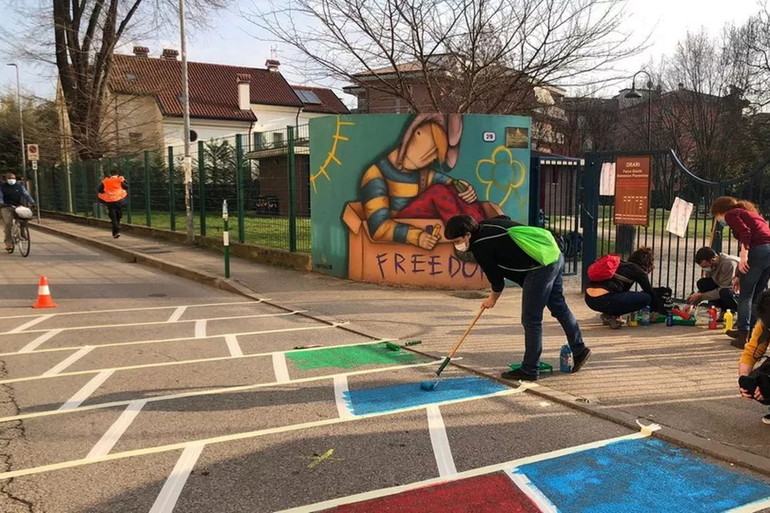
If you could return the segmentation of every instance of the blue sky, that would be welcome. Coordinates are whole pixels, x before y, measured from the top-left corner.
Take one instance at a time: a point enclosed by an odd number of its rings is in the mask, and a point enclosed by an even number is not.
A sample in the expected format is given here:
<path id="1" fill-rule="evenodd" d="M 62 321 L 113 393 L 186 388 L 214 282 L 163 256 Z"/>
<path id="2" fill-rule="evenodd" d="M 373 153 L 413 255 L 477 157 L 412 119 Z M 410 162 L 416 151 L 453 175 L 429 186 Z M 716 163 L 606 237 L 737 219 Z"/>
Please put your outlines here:
<path id="1" fill-rule="evenodd" d="M 715 36 L 726 22 L 743 23 L 749 16 L 758 11 L 759 3 L 755 0 L 734 0 L 727 2 L 723 0 L 627 0 L 628 27 L 638 27 L 642 32 L 651 31 L 653 44 L 648 50 L 627 61 L 623 67 L 631 74 L 645 66 L 650 60 L 657 61 L 662 54 L 671 53 L 677 43 L 688 31 L 697 31 L 702 25 Z M 211 16 L 209 28 L 201 30 L 188 28 L 188 59 L 192 61 L 213 62 L 258 67 L 262 67 L 271 54 L 272 43 L 259 40 L 257 28 L 239 16 L 240 9 L 249 10 L 255 0 L 234 0 L 234 6 L 227 10 L 218 12 Z M 52 97 L 55 81 L 55 69 L 19 60 L 0 48 L 0 90 L 15 89 L 15 70 L 4 64 L 15 61 L 20 63 L 22 88 L 41 96 Z M 37 5 L 40 0 L 0 0 L 3 15 L 0 19 L 0 27 L 11 31 L 18 22 L 14 15 L 9 15 L 8 5 Z M 178 48 L 179 41 L 170 37 L 165 39 L 146 39 L 139 42 L 151 48 L 151 55 L 158 55 L 163 48 Z M 279 46 L 275 49 L 278 58 L 285 65 L 290 64 L 292 59 L 291 49 Z M 284 65 L 283 70 L 291 82 L 299 84 L 306 83 L 304 77 L 293 73 Z"/>

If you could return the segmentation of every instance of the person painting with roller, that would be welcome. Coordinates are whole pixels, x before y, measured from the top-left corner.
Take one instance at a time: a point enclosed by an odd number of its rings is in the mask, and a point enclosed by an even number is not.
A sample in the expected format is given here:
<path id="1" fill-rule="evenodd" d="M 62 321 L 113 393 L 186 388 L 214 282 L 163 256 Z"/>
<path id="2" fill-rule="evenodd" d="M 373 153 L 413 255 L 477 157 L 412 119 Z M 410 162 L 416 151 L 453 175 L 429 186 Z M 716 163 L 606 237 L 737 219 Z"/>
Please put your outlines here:
<path id="1" fill-rule="evenodd" d="M 591 354 L 590 348 L 585 345 L 579 325 L 567 304 L 563 292 L 563 280 L 564 258 L 550 232 L 541 228 L 525 226 L 504 216 L 478 222 L 468 215 L 457 215 L 448 220 L 445 227 L 445 237 L 453 243 L 458 251 L 470 251 L 491 284 L 492 291 L 482 304 L 482 311 L 495 306 L 504 289 L 506 277 L 523 287 L 521 321 L 524 328 L 525 350 L 521 368 L 501 373 L 502 378 L 514 380 L 533 381 L 538 380 L 542 343 L 542 328 L 543 312 L 546 307 L 562 326 L 574 358 L 572 372 L 578 372 Z"/>

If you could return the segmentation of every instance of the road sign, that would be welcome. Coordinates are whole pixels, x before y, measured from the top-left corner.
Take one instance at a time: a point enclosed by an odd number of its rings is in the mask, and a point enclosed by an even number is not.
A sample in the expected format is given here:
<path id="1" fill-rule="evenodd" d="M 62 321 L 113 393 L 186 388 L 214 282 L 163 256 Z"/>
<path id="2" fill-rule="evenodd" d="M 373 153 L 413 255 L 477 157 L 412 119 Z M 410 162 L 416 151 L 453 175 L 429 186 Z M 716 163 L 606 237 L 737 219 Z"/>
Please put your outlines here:
<path id="1" fill-rule="evenodd" d="M 37 144 L 27 144 L 27 159 L 32 162 L 34 162 L 39 160 L 39 148 Z"/>
<path id="2" fill-rule="evenodd" d="M 37 160 L 33 160 L 31 161 L 32 169 L 33 171 L 37 171 L 38 167 L 38 162 Z"/>

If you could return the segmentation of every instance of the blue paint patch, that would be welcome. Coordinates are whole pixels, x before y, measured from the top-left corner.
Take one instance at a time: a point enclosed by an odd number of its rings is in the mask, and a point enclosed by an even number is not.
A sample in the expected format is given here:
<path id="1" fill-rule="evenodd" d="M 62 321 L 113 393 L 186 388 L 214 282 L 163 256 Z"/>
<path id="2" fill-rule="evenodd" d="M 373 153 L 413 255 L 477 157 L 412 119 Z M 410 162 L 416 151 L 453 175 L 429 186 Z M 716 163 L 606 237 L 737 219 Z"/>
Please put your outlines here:
<path id="1" fill-rule="evenodd" d="M 432 391 L 421 390 L 419 383 L 408 384 L 348 391 L 343 395 L 352 413 L 356 415 L 362 415 L 385 412 L 407 408 L 433 404 L 441 402 L 490 395 L 509 388 L 490 380 L 478 377 L 465 377 L 463 378 L 453 378 L 440 380 L 438 386 Z"/>
<path id="2" fill-rule="evenodd" d="M 692 452 L 652 438 L 616 442 L 607 446 L 521 466 L 517 471 L 523 474 L 562 512 L 591 513 L 708 512 L 721 512 L 770 497 L 770 485 L 737 472 L 705 461 Z"/>

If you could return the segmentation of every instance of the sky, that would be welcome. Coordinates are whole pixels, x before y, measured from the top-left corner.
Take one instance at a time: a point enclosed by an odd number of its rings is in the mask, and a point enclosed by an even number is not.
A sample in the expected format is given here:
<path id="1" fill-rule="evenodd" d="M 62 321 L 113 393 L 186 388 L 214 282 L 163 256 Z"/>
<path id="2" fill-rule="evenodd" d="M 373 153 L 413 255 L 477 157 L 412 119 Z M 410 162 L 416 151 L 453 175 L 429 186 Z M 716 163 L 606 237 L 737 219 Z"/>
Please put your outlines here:
<path id="1" fill-rule="evenodd" d="M 726 22 L 741 24 L 760 9 L 759 0 L 627 0 L 628 26 L 645 33 L 651 33 L 650 48 L 628 60 L 621 66 L 630 76 L 651 62 L 657 62 L 662 55 L 673 53 L 677 43 L 689 31 L 694 32 L 704 27 L 713 35 L 717 35 Z M 238 7 L 248 11 L 254 0 L 234 0 L 235 7 L 212 15 L 209 22 L 210 26 L 202 30 L 188 27 L 188 60 L 241 65 L 251 67 L 263 67 L 267 59 L 274 55 L 286 65 L 291 59 L 291 49 L 257 39 L 258 29 L 240 16 Z M 0 48 L 0 91 L 16 88 L 15 69 L 4 64 L 15 62 L 19 63 L 22 92 L 49 98 L 53 97 L 55 85 L 55 69 L 51 66 L 45 67 L 21 60 Z M 0 0 L 3 16 L 0 20 L 0 28 L 12 31 L 18 20 L 8 15 L 7 5 L 32 5 L 43 0 Z M 179 48 L 179 39 L 164 39 L 137 42 L 150 47 L 151 55 L 157 56 L 163 48 Z M 307 84 L 305 78 L 282 68 L 290 83 Z"/>

